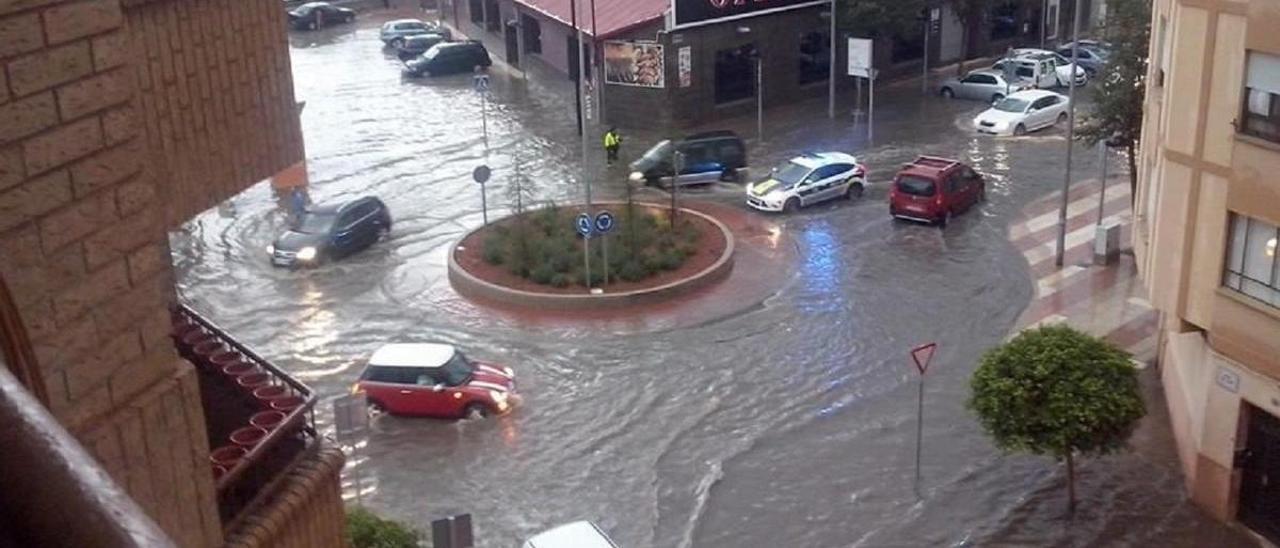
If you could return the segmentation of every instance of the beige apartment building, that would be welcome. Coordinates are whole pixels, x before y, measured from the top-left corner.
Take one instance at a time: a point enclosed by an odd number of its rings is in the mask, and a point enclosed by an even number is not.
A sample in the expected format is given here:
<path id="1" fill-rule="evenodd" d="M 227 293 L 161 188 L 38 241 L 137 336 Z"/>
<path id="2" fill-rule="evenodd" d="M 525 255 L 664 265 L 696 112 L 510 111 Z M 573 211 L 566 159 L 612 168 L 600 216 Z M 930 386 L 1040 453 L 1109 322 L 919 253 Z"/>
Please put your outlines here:
<path id="1" fill-rule="evenodd" d="M 335 547 L 344 545 L 339 473 L 343 456 L 319 437 L 314 426 L 316 394 L 177 301 L 167 233 L 194 215 L 267 178 L 298 171 L 304 154 L 291 73 L 285 14 L 278 0 L 0 0 L 0 423 L 0 546 L 284 546 Z"/>
<path id="2" fill-rule="evenodd" d="M 1274 542 L 1280 543 L 1280 361 L 1280 259 L 1277 255 L 1280 221 L 1280 2 L 1273 0 L 1155 0 L 1153 8 L 1152 41 L 1135 213 L 1134 250 L 1152 302 L 1161 312 L 1161 373 L 1188 489 L 1193 500 L 1220 520 L 1240 522 Z"/>

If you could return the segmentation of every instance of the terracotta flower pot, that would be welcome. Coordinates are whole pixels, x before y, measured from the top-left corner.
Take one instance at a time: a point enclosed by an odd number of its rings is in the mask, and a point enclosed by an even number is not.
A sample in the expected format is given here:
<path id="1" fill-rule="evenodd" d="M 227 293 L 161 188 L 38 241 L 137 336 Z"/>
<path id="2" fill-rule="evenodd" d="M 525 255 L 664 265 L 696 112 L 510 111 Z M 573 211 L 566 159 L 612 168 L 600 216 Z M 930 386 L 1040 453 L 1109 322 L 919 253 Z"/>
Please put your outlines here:
<path id="1" fill-rule="evenodd" d="M 252 373 L 256 371 L 256 365 L 243 361 L 236 361 L 222 367 L 221 370 L 223 374 L 233 378 Z"/>
<path id="2" fill-rule="evenodd" d="M 263 372 L 253 372 L 237 376 L 236 381 L 237 385 L 246 391 L 251 393 L 258 388 L 266 386 L 270 383 L 272 377 L 268 374 Z"/>
<path id="3" fill-rule="evenodd" d="M 214 354 L 209 357 L 209 361 L 215 369 L 221 370 L 226 366 L 239 361 L 244 361 L 240 353 L 230 350 L 224 350 Z"/>
<path id="4" fill-rule="evenodd" d="M 274 429 L 284 422 L 286 415 L 283 411 L 272 410 L 259 412 L 251 416 L 249 421 L 250 425 L 269 431 Z"/>
<path id="5" fill-rule="evenodd" d="M 279 385 L 271 385 L 267 385 L 258 387 L 252 390 L 252 395 L 262 408 L 270 409 L 270 403 L 274 400 L 287 397 L 291 395 L 289 391 L 286 387 Z"/>
<path id="6" fill-rule="evenodd" d="M 210 460 L 212 464 L 223 467 L 229 471 L 249 452 L 244 448 L 236 445 L 228 445 L 217 448 L 210 453 Z"/>
<path id="7" fill-rule="evenodd" d="M 248 426 L 235 430 L 230 434 L 229 439 L 234 445 L 250 450 L 264 439 L 268 435 L 268 430 L 255 426 Z"/>
<path id="8" fill-rule="evenodd" d="M 213 479 L 216 481 L 226 474 L 228 472 L 228 468 L 220 465 L 215 464 L 211 466 L 213 474 Z"/>
<path id="9" fill-rule="evenodd" d="M 289 396 L 287 397 L 273 399 L 269 404 L 271 409 L 286 413 L 286 414 L 302 406 L 306 402 L 302 397 L 294 396 Z"/>

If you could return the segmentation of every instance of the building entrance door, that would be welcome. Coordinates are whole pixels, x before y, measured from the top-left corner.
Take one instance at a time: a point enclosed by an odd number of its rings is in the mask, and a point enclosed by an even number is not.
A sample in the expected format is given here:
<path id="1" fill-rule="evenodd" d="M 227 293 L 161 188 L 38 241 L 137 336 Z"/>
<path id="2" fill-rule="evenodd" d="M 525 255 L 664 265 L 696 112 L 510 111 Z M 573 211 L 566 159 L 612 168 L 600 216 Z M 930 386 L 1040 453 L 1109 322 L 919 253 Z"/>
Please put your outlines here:
<path id="1" fill-rule="evenodd" d="M 1280 419 L 1253 406 L 1248 406 L 1248 429 L 1239 504 L 1239 520 L 1274 543 L 1280 543 Z"/>
<path id="2" fill-rule="evenodd" d="M 519 61 L 519 28 L 513 24 L 506 24 L 505 29 L 506 61 L 509 65 L 519 68 L 520 65 Z"/>

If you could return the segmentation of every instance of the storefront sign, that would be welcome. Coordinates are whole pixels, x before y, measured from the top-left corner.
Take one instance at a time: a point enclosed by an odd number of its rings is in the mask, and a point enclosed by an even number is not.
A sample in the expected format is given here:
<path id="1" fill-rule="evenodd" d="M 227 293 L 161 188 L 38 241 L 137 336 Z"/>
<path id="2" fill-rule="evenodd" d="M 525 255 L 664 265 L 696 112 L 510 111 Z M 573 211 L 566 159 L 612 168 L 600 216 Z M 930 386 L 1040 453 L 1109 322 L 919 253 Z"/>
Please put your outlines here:
<path id="1" fill-rule="evenodd" d="M 676 28 L 700 25 L 753 16 L 779 11 L 818 5 L 830 5 L 830 0 L 672 0 L 673 16 Z"/>
<path id="2" fill-rule="evenodd" d="M 848 75 L 869 78 L 873 60 L 872 51 L 872 40 L 866 39 L 848 38 Z"/>
<path id="3" fill-rule="evenodd" d="M 628 42 L 606 41 L 604 45 L 605 81 L 609 84 L 656 88 L 664 87 L 664 74 L 665 70 L 663 48 L 660 44 L 649 42 Z"/>
<path id="4" fill-rule="evenodd" d="M 685 88 L 690 87 L 692 83 L 691 74 L 691 46 L 685 46 L 678 49 L 678 62 L 680 87 Z"/>

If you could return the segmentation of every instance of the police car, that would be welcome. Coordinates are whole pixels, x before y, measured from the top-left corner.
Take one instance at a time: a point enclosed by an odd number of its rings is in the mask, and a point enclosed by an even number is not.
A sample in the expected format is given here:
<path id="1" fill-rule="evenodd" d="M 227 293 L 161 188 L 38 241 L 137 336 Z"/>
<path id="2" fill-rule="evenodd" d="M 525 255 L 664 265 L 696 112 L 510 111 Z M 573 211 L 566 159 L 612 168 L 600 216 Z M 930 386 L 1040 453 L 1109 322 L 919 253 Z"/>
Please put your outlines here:
<path id="1" fill-rule="evenodd" d="M 794 212 L 800 208 L 831 199 L 861 197 L 865 187 L 865 168 L 853 155 L 837 152 L 807 153 L 787 160 L 772 170 L 769 179 L 750 184 L 746 188 L 748 206 L 758 210 Z"/>

